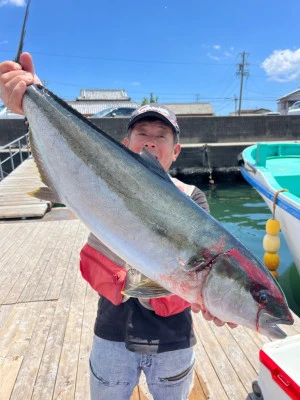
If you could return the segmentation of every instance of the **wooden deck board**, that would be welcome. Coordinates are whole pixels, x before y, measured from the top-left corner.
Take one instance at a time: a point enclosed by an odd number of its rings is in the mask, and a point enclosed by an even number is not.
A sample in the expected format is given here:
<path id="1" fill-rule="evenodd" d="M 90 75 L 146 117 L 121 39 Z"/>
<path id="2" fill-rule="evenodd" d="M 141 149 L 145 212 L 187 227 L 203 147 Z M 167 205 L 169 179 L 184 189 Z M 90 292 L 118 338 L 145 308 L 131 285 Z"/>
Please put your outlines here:
<path id="1" fill-rule="evenodd" d="M 74 234 L 74 240 L 69 242 L 70 256 L 68 266 L 63 284 L 57 304 L 51 328 L 47 340 L 41 364 L 34 389 L 32 399 L 38 399 L 45 400 L 54 398 L 53 396 L 55 387 L 55 383 L 58 378 L 58 372 L 60 367 L 60 363 L 69 316 L 74 290 L 77 274 L 78 276 L 78 253 L 79 249 L 74 249 L 74 244 L 77 240 L 78 226 Z M 75 252 L 77 255 L 77 262 L 74 262 L 75 256 Z M 70 257 L 73 250 L 74 252 L 74 257 Z"/>
<path id="2" fill-rule="evenodd" d="M 36 218 L 44 216 L 47 211 L 51 208 L 51 202 L 37 199 L 27 194 L 29 192 L 41 186 L 39 174 L 33 158 L 29 157 L 5 178 L 0 183 L 0 219 Z"/>
<path id="3" fill-rule="evenodd" d="M 28 346 L 28 350 L 24 358 L 17 377 L 10 400 L 22 400 L 31 399 L 42 358 L 45 346 L 53 318 L 57 303 L 57 301 L 50 302 L 42 302 L 42 308 L 33 332 Z"/>
<path id="4" fill-rule="evenodd" d="M 0 304 L 5 303 L 5 299 L 9 292 L 19 279 L 22 281 L 26 281 L 28 276 L 31 274 L 34 267 L 34 262 L 43 250 L 43 248 L 39 248 L 37 253 L 33 253 L 35 242 L 37 244 L 40 232 L 46 232 L 42 225 L 37 225 L 33 227 L 32 234 L 27 237 L 27 240 L 22 240 L 18 237 L 10 251 L 5 254 L 3 260 L 0 260 L 0 266 L 3 266 L 1 270 L 0 293 Z M 31 228 L 26 226 L 25 235 L 27 230 Z"/>
<path id="5" fill-rule="evenodd" d="M 32 227 L 28 226 L 26 232 L 26 229 L 19 229 L 19 224 L 12 224 L 8 227 L 7 225 L 5 232 L 2 235 L 3 240 L 2 241 L 3 243 L 1 247 L 0 272 L 2 273 L 3 269 L 7 268 L 10 263 L 10 258 L 14 257 L 19 256 L 18 252 L 17 255 L 15 249 L 19 247 L 24 243 L 26 244 L 27 238 L 29 235 L 32 236 Z M 5 226 L 2 223 L 1 226 Z"/>
<path id="6" fill-rule="evenodd" d="M 79 270 L 79 252 L 87 237 L 88 231 L 79 220 L 46 221 L 4 222 L 0 225 L 1 232 L 0 251 L 0 300 L 4 303 L 0 307 L 0 400 L 67 399 L 89 399 L 89 354 L 93 337 L 93 327 L 96 314 L 98 296 L 81 277 Z M 196 360 L 194 387 L 189 400 L 227 400 L 232 399 L 253 400 L 251 384 L 257 377 L 259 364 L 258 359 L 259 348 L 270 339 L 250 330 L 240 327 L 232 330 L 226 326 L 221 328 L 216 327 L 213 323 L 205 321 L 199 313 L 193 315 L 198 344 L 195 346 Z M 148 400 L 152 399 L 142 378 L 140 384 L 133 393 L 131 400 Z M 293 327 L 282 327 L 288 334 L 293 335 L 300 333 L 300 320 L 297 316 Z"/>
<path id="7" fill-rule="evenodd" d="M 219 343 L 212 329 L 212 323 L 203 324 L 198 315 L 194 317 L 195 326 L 197 322 L 198 329 L 197 332 L 208 356 L 219 381 L 226 394 L 226 398 L 230 398 L 243 399 L 247 397 L 247 392 L 240 380 L 232 364 L 233 360 L 228 358 L 226 353 Z M 221 330 L 220 335 L 224 334 L 225 328 L 218 328 Z M 199 374 L 202 375 L 203 371 L 202 369 Z M 201 327 L 199 327 L 198 323 L 201 323 Z M 212 390 L 208 387 L 210 392 Z M 209 379 L 210 383 L 211 379 Z"/>
<path id="8" fill-rule="evenodd" d="M 39 314 L 42 304 L 40 303 L 32 303 L 30 304 L 17 304 L 13 309 L 6 323 L 2 329 L 0 335 L 0 352 L 1 356 L 0 363 L 0 374 L 1 390 L 0 392 L 2 397 L 9 399 L 13 390 L 14 386 L 16 380 L 25 355 L 28 349 L 29 342 L 28 338 L 31 337 L 35 324 L 36 319 Z"/>
<path id="9" fill-rule="evenodd" d="M 80 348 L 78 362 L 77 375 L 75 396 L 75 400 L 80 400 L 86 398 L 86 394 L 89 393 L 89 370 L 87 367 L 89 363 L 90 350 L 91 346 L 92 338 L 91 327 L 93 327 L 95 322 L 96 310 L 99 297 L 97 293 L 88 285 L 86 285 L 85 300 L 83 315 L 82 326 L 80 342 Z"/>
<path id="10" fill-rule="evenodd" d="M 6 304 L 17 302 L 27 302 L 33 300 L 34 295 L 39 293 L 39 289 L 38 284 L 41 276 L 47 267 L 48 261 L 53 251 L 53 247 L 51 246 L 51 242 L 55 237 L 57 226 L 53 224 L 50 230 L 47 226 L 45 230 L 40 230 L 37 236 L 37 240 L 32 243 L 31 249 L 26 258 L 26 253 L 22 254 L 21 261 L 26 260 L 26 264 L 20 273 L 14 285 L 3 301 Z M 43 296 L 40 300 L 44 300 Z"/>

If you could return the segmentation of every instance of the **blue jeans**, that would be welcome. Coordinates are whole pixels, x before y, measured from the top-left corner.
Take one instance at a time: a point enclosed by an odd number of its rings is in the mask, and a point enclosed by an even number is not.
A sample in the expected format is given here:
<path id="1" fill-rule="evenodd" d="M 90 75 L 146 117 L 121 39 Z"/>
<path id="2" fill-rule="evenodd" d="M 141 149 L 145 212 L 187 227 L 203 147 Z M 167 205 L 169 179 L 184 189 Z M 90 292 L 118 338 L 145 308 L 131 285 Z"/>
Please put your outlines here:
<path id="1" fill-rule="evenodd" d="M 129 400 L 136 385 L 137 385 L 142 370 L 145 374 L 149 390 L 155 400 L 187 400 L 193 383 L 193 369 L 195 358 L 193 348 L 148 355 L 132 352 L 126 349 L 124 343 L 105 340 L 94 335 L 93 345 L 90 358 L 90 382 L 91 400 Z"/>

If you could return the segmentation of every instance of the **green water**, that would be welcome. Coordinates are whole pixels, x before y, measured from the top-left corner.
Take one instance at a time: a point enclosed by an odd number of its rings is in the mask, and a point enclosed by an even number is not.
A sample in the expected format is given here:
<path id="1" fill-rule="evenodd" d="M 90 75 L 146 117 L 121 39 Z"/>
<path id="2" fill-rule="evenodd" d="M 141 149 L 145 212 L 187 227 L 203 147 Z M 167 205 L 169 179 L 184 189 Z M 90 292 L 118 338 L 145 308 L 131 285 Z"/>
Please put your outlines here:
<path id="1" fill-rule="evenodd" d="M 205 192 L 209 203 L 212 215 L 229 231 L 243 243 L 262 261 L 264 253 L 262 243 L 265 233 L 265 223 L 272 215 L 265 203 L 254 189 L 249 184 L 227 184 L 217 184 L 210 187 L 193 182 Z M 279 277 L 279 283 L 285 293 L 290 308 L 300 317 L 300 276 L 297 270 L 284 238 L 280 232 L 281 247 L 278 253 L 280 256 L 280 265 L 278 269 Z"/>

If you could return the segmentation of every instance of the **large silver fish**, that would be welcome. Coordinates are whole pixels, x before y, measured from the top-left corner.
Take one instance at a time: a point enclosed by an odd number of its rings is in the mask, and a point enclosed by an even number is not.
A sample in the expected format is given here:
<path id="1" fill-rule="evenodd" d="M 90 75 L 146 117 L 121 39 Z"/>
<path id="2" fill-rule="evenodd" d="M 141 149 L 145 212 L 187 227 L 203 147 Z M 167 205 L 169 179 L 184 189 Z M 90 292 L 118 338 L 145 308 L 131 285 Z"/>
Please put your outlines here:
<path id="1" fill-rule="evenodd" d="M 282 291 L 269 272 L 251 252 L 214 219 L 177 188 L 155 158 L 147 152 L 137 155 L 98 129 L 60 99 L 41 86 L 33 85 L 27 88 L 23 101 L 23 107 L 31 128 L 30 140 L 32 151 L 43 181 L 48 186 L 35 191 L 35 196 L 66 204 L 107 247 L 117 254 L 131 266 L 170 292 L 178 295 L 192 303 L 204 304 L 213 315 L 224 321 L 240 324 L 276 338 L 286 335 L 276 324 L 293 324 L 293 319 Z M 144 290 L 140 286 L 137 290 L 141 296 Z M 126 294 L 133 295 L 134 291 Z"/>
<path id="2" fill-rule="evenodd" d="M 282 291 L 269 272 L 251 252 L 214 219 L 179 190 L 173 183 L 155 158 L 145 151 L 142 155 L 135 154 L 100 130 L 48 90 L 38 85 L 28 86 L 23 99 L 23 108 L 30 124 L 31 133 L 30 137 L 32 152 L 46 187 L 36 190 L 35 196 L 66 204 L 107 247 L 121 257 L 125 262 L 168 291 L 178 295 L 192 303 L 204 304 L 209 312 L 223 321 L 240 324 L 275 338 L 287 336 L 276 324 L 293 324 L 293 319 Z M 140 285 L 129 290 L 125 294 L 142 296 L 155 293 L 152 285 Z M 16 61 L 18 62 L 22 48 L 30 0 L 27 5 Z"/>

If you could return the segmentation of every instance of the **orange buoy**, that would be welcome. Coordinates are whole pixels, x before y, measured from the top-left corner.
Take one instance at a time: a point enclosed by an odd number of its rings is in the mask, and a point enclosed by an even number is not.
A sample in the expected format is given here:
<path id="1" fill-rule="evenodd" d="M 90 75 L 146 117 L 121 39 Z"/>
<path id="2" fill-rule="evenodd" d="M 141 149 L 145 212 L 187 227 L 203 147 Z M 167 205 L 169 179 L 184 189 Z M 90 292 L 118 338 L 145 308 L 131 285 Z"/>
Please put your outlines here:
<path id="1" fill-rule="evenodd" d="M 268 219 L 266 223 L 266 230 L 267 234 L 274 236 L 277 235 L 280 231 L 280 222 L 278 220 L 274 219 Z"/>
<path id="2" fill-rule="evenodd" d="M 278 191 L 277 191 L 274 197 L 273 202 L 273 210 L 272 219 L 268 219 L 266 223 L 266 234 L 263 239 L 263 246 L 265 253 L 263 259 L 264 264 L 269 270 L 271 272 L 275 279 L 278 279 L 278 274 L 277 270 L 279 266 L 280 262 L 280 258 L 277 253 L 280 248 L 280 239 L 278 235 L 280 231 L 280 222 L 277 220 L 275 218 L 276 201 L 280 192 L 287 191 L 287 189 L 283 189 Z"/>
<path id="3" fill-rule="evenodd" d="M 271 253 L 267 252 L 264 254 L 263 261 L 264 263 L 267 268 L 271 271 L 275 271 L 278 269 L 280 262 L 280 258 L 278 254 L 276 253 Z"/>

